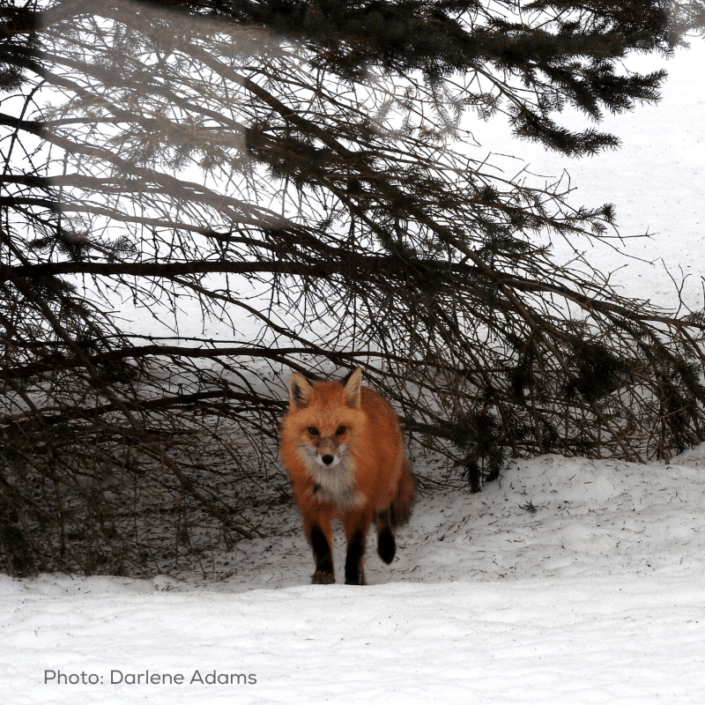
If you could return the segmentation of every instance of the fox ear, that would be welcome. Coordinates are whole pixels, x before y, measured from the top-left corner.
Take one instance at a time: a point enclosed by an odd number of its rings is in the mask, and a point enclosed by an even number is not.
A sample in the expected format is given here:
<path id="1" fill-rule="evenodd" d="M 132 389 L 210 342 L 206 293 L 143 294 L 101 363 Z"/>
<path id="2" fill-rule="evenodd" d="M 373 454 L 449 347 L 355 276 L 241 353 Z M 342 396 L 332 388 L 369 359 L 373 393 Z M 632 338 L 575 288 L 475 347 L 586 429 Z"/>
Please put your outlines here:
<path id="1" fill-rule="evenodd" d="M 354 408 L 359 408 L 361 403 L 361 389 L 362 373 L 359 368 L 353 371 L 348 377 L 344 387 L 343 394 L 344 401 L 347 406 Z"/>
<path id="2" fill-rule="evenodd" d="M 298 408 L 305 408 L 309 403 L 312 390 L 312 386 L 301 373 L 294 372 L 291 376 L 288 383 L 289 395 L 289 404 L 291 409 Z"/>

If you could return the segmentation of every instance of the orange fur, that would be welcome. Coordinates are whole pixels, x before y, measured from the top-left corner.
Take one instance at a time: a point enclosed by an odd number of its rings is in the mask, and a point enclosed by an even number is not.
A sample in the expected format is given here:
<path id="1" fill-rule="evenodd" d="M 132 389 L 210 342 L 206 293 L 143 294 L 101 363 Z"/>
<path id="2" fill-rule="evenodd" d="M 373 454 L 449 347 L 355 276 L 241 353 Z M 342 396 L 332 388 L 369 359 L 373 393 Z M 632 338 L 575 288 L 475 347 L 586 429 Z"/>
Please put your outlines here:
<path id="1" fill-rule="evenodd" d="M 379 537 L 378 552 L 385 562 L 392 562 L 395 550 L 393 528 L 406 522 L 411 509 L 415 486 L 413 474 L 405 452 L 403 436 L 397 417 L 390 405 L 377 393 L 361 385 L 361 371 L 355 369 L 345 385 L 337 381 L 310 383 L 300 374 L 294 373 L 289 382 L 289 410 L 282 422 L 280 432 L 280 449 L 282 462 L 291 479 L 293 491 L 302 516 L 305 534 L 313 549 L 317 567 L 312 582 L 334 582 L 332 558 L 332 536 L 334 519 L 343 524 L 348 544 L 346 567 L 346 583 L 364 583 L 363 557 L 365 536 L 371 523 L 376 520 Z"/>

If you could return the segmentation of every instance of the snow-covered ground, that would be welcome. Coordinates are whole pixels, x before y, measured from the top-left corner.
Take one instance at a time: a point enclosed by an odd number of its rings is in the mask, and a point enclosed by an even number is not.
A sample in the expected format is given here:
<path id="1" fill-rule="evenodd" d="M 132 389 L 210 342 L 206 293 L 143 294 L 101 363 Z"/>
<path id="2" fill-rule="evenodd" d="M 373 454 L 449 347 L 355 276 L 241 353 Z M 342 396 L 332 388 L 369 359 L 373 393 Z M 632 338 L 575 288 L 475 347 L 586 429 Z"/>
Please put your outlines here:
<path id="1" fill-rule="evenodd" d="M 219 559 L 219 570 L 227 560 L 237 574 L 222 581 L 180 581 L 165 576 L 146 581 L 100 577 L 86 579 L 46 575 L 34 580 L 0 579 L 0 683 L 9 703 L 233 702 L 238 703 L 516 703 L 703 704 L 705 696 L 705 449 L 691 452 L 668 466 L 546 457 L 516 463 L 480 494 L 435 494 L 421 498 L 410 525 L 400 534 L 398 557 L 389 568 L 370 550 L 367 587 L 307 585 L 313 565 L 292 505 L 281 509 L 284 538 L 258 539 Z M 340 566 L 344 545 L 338 542 L 335 553 Z"/>
<path id="2" fill-rule="evenodd" d="M 637 106 L 632 113 L 608 115 L 595 128 L 618 135 L 622 148 L 595 157 L 571 161 L 538 145 L 513 141 L 509 127 L 497 119 L 478 127 L 475 137 L 489 150 L 518 157 L 498 161 L 507 174 L 513 174 L 527 162 L 530 174 L 544 176 L 547 183 L 555 181 L 565 169 L 575 190 L 569 201 L 575 206 L 597 207 L 606 202 L 616 205 L 617 225 L 624 242 L 612 241 L 614 247 L 586 242 L 579 246 L 591 263 L 605 274 L 614 273 L 611 280 L 623 295 L 648 300 L 659 306 L 674 307 L 676 289 L 669 273 L 679 282 L 685 277 L 684 296 L 689 307 L 704 306 L 702 280 L 705 243 L 705 74 L 705 41 L 693 37 L 690 49 L 679 49 L 669 61 L 657 55 L 634 56 L 628 61 L 632 69 L 647 72 L 665 68 L 669 74 L 659 103 Z M 574 129 L 585 129 L 585 116 L 559 116 L 558 121 Z M 557 240 L 554 244 L 556 257 L 570 259 L 570 249 Z"/>
<path id="3" fill-rule="evenodd" d="M 427 494 L 421 497 L 410 525 L 400 534 L 398 557 L 388 568 L 369 550 L 368 587 L 307 585 L 313 565 L 292 504 L 277 509 L 281 535 L 240 543 L 234 552 L 216 557 L 211 570 L 222 579 L 160 577 L 144 581 L 105 577 L 84 579 L 52 575 L 22 581 L 0 576 L 0 690 L 3 702 L 19 705 L 38 703 L 217 703 L 459 703 L 496 705 L 517 703 L 702 704 L 705 699 L 705 449 L 700 447 L 667 466 L 545 457 L 515 463 L 480 494 Z M 575 204 L 617 203 L 622 234 L 655 233 L 651 242 L 629 242 L 629 253 L 648 260 L 663 258 L 671 268 L 692 274 L 686 286 L 689 305 L 702 305 L 702 213 L 705 187 L 704 44 L 698 43 L 672 61 L 662 104 L 607 121 L 625 143 L 620 152 L 568 165 L 577 191 Z M 616 275 L 627 293 L 668 305 L 673 286 L 661 263 L 634 262 Z M 529 155 L 535 173 L 559 174 L 566 162 L 518 145 L 504 151 Z M 606 271 L 620 264 L 608 250 L 590 254 Z M 335 553 L 339 566 L 343 547 L 339 540 Z"/>

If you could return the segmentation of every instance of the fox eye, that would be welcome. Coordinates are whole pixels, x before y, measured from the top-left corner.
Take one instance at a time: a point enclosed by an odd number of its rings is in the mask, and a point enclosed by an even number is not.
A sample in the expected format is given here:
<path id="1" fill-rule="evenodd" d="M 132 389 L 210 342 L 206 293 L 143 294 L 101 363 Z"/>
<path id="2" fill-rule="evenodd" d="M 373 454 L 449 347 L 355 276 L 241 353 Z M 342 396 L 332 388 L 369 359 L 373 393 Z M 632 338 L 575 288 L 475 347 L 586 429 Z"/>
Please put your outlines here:
<path id="1" fill-rule="evenodd" d="M 312 426 L 308 428 L 308 432 L 312 435 L 314 436 L 319 435 L 319 430 L 315 427 Z"/>
<path id="2" fill-rule="evenodd" d="M 346 427 L 344 426 L 340 426 L 336 431 L 336 435 L 341 435 L 346 432 Z"/>

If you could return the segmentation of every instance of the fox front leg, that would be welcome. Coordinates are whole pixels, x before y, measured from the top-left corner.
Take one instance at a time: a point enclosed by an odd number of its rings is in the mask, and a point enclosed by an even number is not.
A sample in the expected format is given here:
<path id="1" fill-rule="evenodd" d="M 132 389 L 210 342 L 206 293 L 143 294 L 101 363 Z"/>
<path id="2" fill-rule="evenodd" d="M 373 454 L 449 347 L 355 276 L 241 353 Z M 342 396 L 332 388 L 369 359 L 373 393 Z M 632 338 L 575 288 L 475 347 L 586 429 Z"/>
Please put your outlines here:
<path id="1" fill-rule="evenodd" d="M 352 585 L 366 585 L 364 571 L 364 556 L 366 539 L 364 530 L 358 528 L 354 530 L 348 542 L 345 569 L 345 583 Z"/>
<path id="2" fill-rule="evenodd" d="M 310 541 L 313 551 L 316 566 L 315 571 L 312 577 L 312 584 L 331 584 L 335 582 L 333 560 L 330 542 L 321 528 L 316 524 L 312 526 L 310 534 Z"/>

